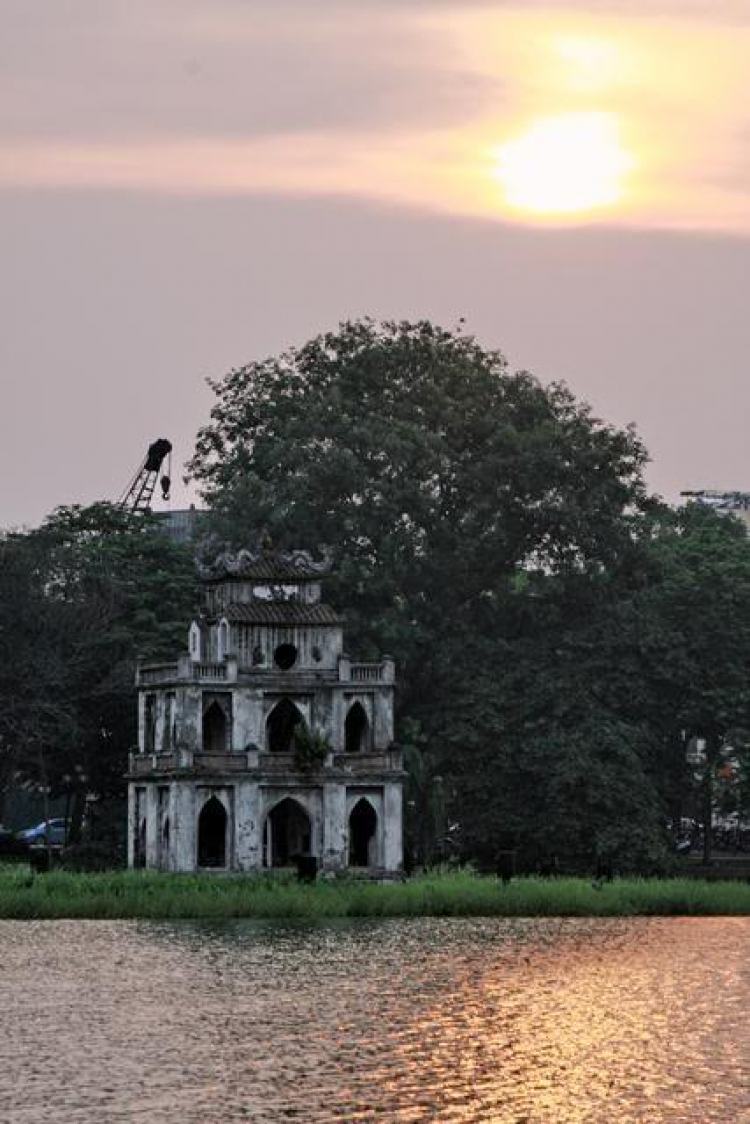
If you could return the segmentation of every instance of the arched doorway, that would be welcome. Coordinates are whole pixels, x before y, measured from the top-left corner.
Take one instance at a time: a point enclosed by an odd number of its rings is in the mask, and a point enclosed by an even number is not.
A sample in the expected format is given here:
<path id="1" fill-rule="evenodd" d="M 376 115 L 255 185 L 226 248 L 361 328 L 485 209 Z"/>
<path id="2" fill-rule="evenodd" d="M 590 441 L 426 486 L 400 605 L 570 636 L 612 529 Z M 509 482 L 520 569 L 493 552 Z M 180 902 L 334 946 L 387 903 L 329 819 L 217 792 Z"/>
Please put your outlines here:
<path id="1" fill-rule="evenodd" d="M 365 867 L 377 865 L 377 814 L 368 800 L 361 798 L 355 805 L 349 817 L 349 865 L 355 867 Z"/>
<path id="2" fill-rule="evenodd" d="M 282 867 L 290 865 L 300 855 L 311 854 L 311 821 L 306 811 L 296 800 L 286 797 L 273 807 L 267 816 L 264 837 L 265 862 L 267 866 Z"/>
<path id="3" fill-rule="evenodd" d="M 345 749 L 347 753 L 359 752 L 367 749 L 368 719 L 365 710 L 361 703 L 355 702 L 348 711 L 345 722 Z"/>
<path id="4" fill-rule="evenodd" d="M 303 715 L 291 700 L 284 698 L 277 703 L 268 716 L 266 724 L 268 750 L 272 753 L 287 753 L 292 752 L 295 727 L 303 721 Z"/>
<path id="5" fill-rule="evenodd" d="M 146 834 L 147 826 L 145 817 L 142 817 L 139 821 L 136 831 L 134 865 L 137 868 L 145 868 L 146 864 Z"/>
<path id="6" fill-rule="evenodd" d="M 161 833 L 160 864 L 160 869 L 168 869 L 170 862 L 170 821 L 169 816 L 166 816 L 163 821 Z"/>
<path id="7" fill-rule="evenodd" d="M 227 735 L 228 725 L 226 715 L 221 705 L 216 701 L 212 701 L 205 710 L 203 716 L 203 751 L 207 753 L 222 753 L 226 751 L 227 745 Z"/>
<path id="8" fill-rule="evenodd" d="M 227 866 L 227 829 L 228 819 L 226 811 L 220 800 L 213 795 L 203 806 L 198 819 L 198 867 L 223 868 Z"/>

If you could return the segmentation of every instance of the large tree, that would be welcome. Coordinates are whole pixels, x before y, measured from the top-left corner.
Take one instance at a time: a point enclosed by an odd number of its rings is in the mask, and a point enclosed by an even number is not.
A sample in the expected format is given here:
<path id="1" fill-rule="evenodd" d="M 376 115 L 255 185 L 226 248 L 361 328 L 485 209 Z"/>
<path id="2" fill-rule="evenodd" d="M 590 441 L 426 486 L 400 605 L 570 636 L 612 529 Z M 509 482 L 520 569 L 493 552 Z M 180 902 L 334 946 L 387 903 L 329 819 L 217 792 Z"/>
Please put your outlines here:
<path id="1" fill-rule="evenodd" d="M 511 372 L 501 353 L 482 349 L 472 337 L 425 323 L 380 323 L 353 321 L 283 356 L 239 368 L 212 385 L 217 396 L 209 424 L 200 431 L 191 469 L 213 509 L 216 532 L 237 546 L 269 534 L 280 544 L 332 546 L 337 561 L 332 597 L 347 611 L 353 638 L 362 652 L 392 650 L 399 661 L 401 711 L 421 779 L 412 788 L 427 797 L 439 775 L 449 812 L 474 828 L 473 849 L 515 824 L 546 821 L 548 838 L 555 822 L 570 821 L 587 806 L 570 780 L 573 755 L 610 777 L 604 807 L 633 822 L 632 802 L 639 803 L 646 823 L 642 852 L 653 850 L 657 812 L 648 779 L 649 759 L 640 728 L 633 746 L 629 717 L 612 711 L 611 620 L 602 609 L 617 600 L 612 587 L 637 569 L 639 527 L 652 504 L 643 485 L 644 448 L 634 433 L 601 422 L 562 385 L 544 386 L 527 372 Z M 595 628 L 609 637 L 598 659 L 608 672 L 607 698 L 592 696 L 591 659 Z M 606 837 L 573 839 L 567 851 L 610 851 L 616 846 L 610 829 Z M 607 719 L 606 735 L 593 743 L 591 733 Z M 622 789 L 632 780 L 633 802 L 621 800 Z M 533 744 L 539 768 L 530 769 Z M 628 671 L 615 664 L 622 684 Z"/>
<path id="2" fill-rule="evenodd" d="M 213 385 L 216 396 L 210 423 L 200 431 L 191 469 L 212 508 L 220 535 L 239 544 L 265 533 L 281 544 L 326 544 L 336 552 L 336 597 L 350 614 L 353 632 L 364 646 L 394 649 L 415 684 L 447 617 L 475 612 L 529 568 L 554 572 L 600 566 L 623 549 L 634 514 L 647 502 L 641 471 L 647 455 L 635 434 L 601 423 L 561 385 L 545 387 L 527 372 L 511 373 L 501 353 L 482 349 L 472 337 L 423 322 L 377 324 L 367 320 L 348 323 L 297 350 L 235 370 Z"/>
<path id="3" fill-rule="evenodd" d="M 750 542 L 744 522 L 693 504 L 660 518 L 648 542 L 646 577 L 631 604 L 631 618 L 640 656 L 639 673 L 651 685 L 652 721 L 663 730 L 660 774 L 666 803 L 675 823 L 698 781 L 699 817 L 710 824 L 717 777 L 729 759 L 738 766 L 741 775 L 747 771 L 750 730 Z M 687 767 L 685 747 L 693 738 L 705 745 L 705 761 L 697 776 Z M 711 832 L 704 831 L 704 858 L 710 859 Z"/>
<path id="4" fill-rule="evenodd" d="M 691 812 L 709 824 L 717 777 L 738 774 L 730 798 L 733 807 L 742 807 L 750 717 L 750 544 L 743 524 L 696 506 L 674 512 L 663 508 L 644 516 L 618 562 L 591 574 L 530 574 L 517 596 L 495 606 L 485 619 L 485 655 L 479 670 L 454 655 L 436 685 L 433 722 L 438 771 L 447 772 L 451 762 L 457 806 L 475 811 L 465 819 L 469 847 L 480 850 L 484 841 L 509 833 L 527 854 L 548 861 L 553 855 L 588 866 L 596 861 L 653 870 L 665 856 L 669 825 L 676 834 L 681 815 Z M 706 759 L 696 773 L 685 752 L 696 737 L 706 744 Z M 501 675 L 486 671 L 493 650 Z"/>
<path id="5" fill-rule="evenodd" d="M 194 566 L 189 552 L 172 542 L 149 517 L 127 513 L 104 503 L 91 506 L 58 509 L 40 527 L 25 533 L 8 533 L 0 541 L 0 779 L 5 787 L 22 782 L 45 787 L 55 795 L 69 794 L 78 813 L 86 790 L 106 797 L 121 793 L 128 752 L 136 740 L 134 674 L 137 655 L 169 655 L 185 646 L 185 627 L 195 600 Z"/>

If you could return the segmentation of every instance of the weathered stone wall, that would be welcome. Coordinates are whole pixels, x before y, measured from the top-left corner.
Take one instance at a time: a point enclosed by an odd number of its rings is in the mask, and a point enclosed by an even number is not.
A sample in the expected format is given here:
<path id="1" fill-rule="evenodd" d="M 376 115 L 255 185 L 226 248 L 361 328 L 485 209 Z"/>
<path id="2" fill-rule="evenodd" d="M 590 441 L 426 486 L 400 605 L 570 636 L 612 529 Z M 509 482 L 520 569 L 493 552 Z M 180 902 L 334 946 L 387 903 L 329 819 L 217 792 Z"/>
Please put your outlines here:
<path id="1" fill-rule="evenodd" d="M 266 587 L 249 576 L 261 564 L 250 554 L 240 559 L 248 581 L 232 562 L 233 579 L 207 586 L 208 619 L 203 617 L 190 628 L 190 654 L 139 669 L 139 760 L 131 768 L 129 792 L 128 860 L 132 866 L 141 855 L 149 869 L 197 870 L 199 821 L 202 806 L 215 796 L 226 815 L 226 869 L 258 871 L 264 863 L 264 831 L 269 812 L 286 797 L 295 800 L 309 818 L 310 848 L 325 870 L 339 870 L 349 865 L 349 817 L 358 800 L 365 799 L 377 818 L 376 840 L 365 856 L 370 864 L 395 873 L 402 863 L 402 787 L 397 753 L 386 753 L 394 738 L 394 665 L 389 656 L 378 662 L 354 664 L 343 652 L 343 631 L 330 609 L 311 610 L 320 600 L 320 584 L 314 580 Z M 309 727 L 324 736 L 333 751 L 314 777 L 295 769 L 293 755 L 285 750 L 285 730 L 275 744 L 280 752 L 268 758 L 267 717 L 283 698 L 292 701 Z M 223 619 L 228 604 L 272 604 L 276 598 L 288 606 L 296 585 L 296 610 L 233 611 L 240 620 Z M 306 823 L 280 813 L 273 824 L 286 831 L 286 840 L 307 838 Z M 346 715 L 359 703 L 367 723 L 352 721 L 358 752 L 346 752 Z M 373 813 L 365 809 L 365 818 L 357 817 L 359 848 Z M 222 816 L 214 807 L 203 820 L 220 833 Z M 284 668 L 279 646 L 294 645 L 294 662 Z M 256 624 L 257 620 L 287 620 L 286 624 Z M 286 845 L 275 857 L 286 862 Z"/>
<path id="2" fill-rule="evenodd" d="M 392 687 L 382 687 L 376 689 L 374 693 L 374 749 L 386 749 L 394 741 L 394 692 Z"/>
<path id="3" fill-rule="evenodd" d="M 232 749 L 236 751 L 243 750 L 252 745 L 263 749 L 265 742 L 263 693 L 261 688 L 249 687 L 242 687 L 234 690 L 233 695 L 233 709 L 234 713 Z"/>
<path id="4" fill-rule="evenodd" d="M 401 869 L 403 862 L 403 784 L 390 782 L 385 785 L 384 796 L 383 825 L 384 829 L 383 850 L 383 867 L 389 871 L 397 871 Z"/>
<path id="5" fill-rule="evenodd" d="M 274 669 L 274 653 L 281 644 L 292 644 L 298 651 L 294 671 L 331 671 L 337 667 L 338 658 L 343 649 L 343 633 L 341 628 L 330 626 L 307 626 L 303 627 L 256 625 L 232 623 L 230 627 L 229 651 L 237 655 L 241 666 Z M 212 650 L 219 651 L 215 643 Z"/>
<path id="6" fill-rule="evenodd" d="M 200 686 L 191 684 L 180 689 L 177 693 L 177 744 L 183 746 L 192 751 L 199 751 L 202 745 L 203 692 Z"/>
<path id="7" fill-rule="evenodd" d="M 376 813 L 377 823 L 373 865 L 392 874 L 400 870 L 402 859 L 401 814 L 401 785 L 395 782 L 380 786 L 376 784 L 345 784 L 339 781 L 310 785 L 241 779 L 233 783 L 200 781 L 194 779 L 129 786 L 128 862 L 131 867 L 136 863 L 135 844 L 139 818 L 146 818 L 145 866 L 149 869 L 190 872 L 198 870 L 198 824 L 202 807 L 213 797 L 219 800 L 227 814 L 226 869 L 248 872 L 257 871 L 263 868 L 263 837 L 267 817 L 282 800 L 292 798 L 307 814 L 310 821 L 310 849 L 324 871 L 340 871 L 348 866 L 349 834 L 349 817 L 360 800 L 365 798 Z M 169 821 L 168 846 L 165 842 L 164 827 L 166 817 Z"/>
<path id="8" fill-rule="evenodd" d="M 259 787 L 257 783 L 252 781 L 239 781 L 236 788 L 236 805 L 237 811 L 235 845 L 236 866 L 238 870 L 247 872 L 260 870 L 263 864 L 262 843 L 263 819 Z"/>

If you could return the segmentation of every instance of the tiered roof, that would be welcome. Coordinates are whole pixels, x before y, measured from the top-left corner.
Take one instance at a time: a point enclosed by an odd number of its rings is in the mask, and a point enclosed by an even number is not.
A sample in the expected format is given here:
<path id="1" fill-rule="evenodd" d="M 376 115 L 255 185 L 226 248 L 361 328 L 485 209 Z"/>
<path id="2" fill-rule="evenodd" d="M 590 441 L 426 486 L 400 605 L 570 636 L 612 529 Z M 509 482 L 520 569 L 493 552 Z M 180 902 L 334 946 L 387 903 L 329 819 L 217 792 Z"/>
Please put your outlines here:
<path id="1" fill-rule="evenodd" d="M 261 550 L 254 552 L 247 549 L 241 549 L 236 552 L 224 551 L 209 563 L 199 563 L 199 575 L 203 581 L 253 580 L 269 584 L 312 581 L 318 581 L 331 571 L 332 558 L 330 552 L 324 551 L 321 560 L 316 561 L 310 552 L 303 550 L 284 552 Z"/>
<path id="2" fill-rule="evenodd" d="M 230 604 L 223 610 L 222 615 L 230 622 L 238 622 L 254 624 L 303 625 L 334 625 L 343 624 L 343 618 L 331 606 L 321 603 L 306 603 L 298 600 L 291 599 L 284 601 L 257 601 Z"/>

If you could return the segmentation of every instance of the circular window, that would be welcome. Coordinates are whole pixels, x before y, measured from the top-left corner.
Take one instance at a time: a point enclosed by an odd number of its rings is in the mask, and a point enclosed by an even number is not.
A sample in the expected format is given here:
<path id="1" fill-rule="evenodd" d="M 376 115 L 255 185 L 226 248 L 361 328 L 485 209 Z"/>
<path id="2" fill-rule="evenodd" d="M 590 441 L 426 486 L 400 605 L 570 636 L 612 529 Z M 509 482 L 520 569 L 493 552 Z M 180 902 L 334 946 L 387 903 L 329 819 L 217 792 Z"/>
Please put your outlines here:
<path id="1" fill-rule="evenodd" d="M 298 654 L 297 648 L 293 644 L 285 643 L 280 645 L 275 649 L 274 656 L 274 662 L 281 670 L 288 670 L 295 664 Z"/>

